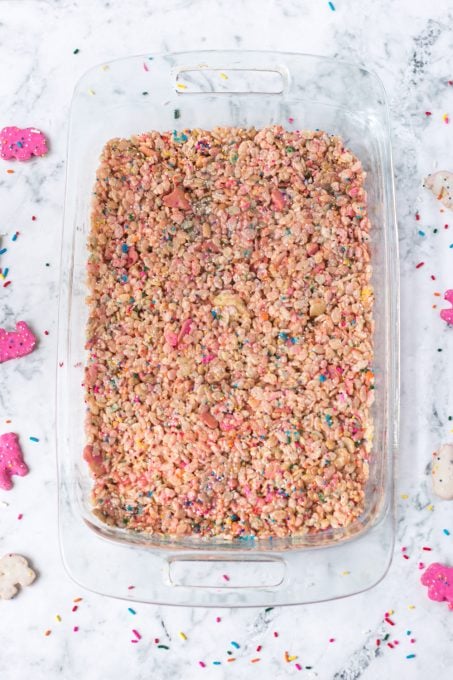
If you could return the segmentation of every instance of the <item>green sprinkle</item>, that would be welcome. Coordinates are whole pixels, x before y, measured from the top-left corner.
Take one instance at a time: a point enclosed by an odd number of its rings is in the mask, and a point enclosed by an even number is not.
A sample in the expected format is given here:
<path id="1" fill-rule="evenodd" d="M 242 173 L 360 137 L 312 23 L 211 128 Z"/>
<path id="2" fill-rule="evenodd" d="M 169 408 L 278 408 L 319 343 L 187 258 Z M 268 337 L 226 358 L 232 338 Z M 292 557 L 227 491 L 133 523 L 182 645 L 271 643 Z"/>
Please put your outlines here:
<path id="1" fill-rule="evenodd" d="M 134 609 L 130 608 L 128 608 L 128 610 L 132 615 L 136 615 L 136 611 Z"/>
<path id="2" fill-rule="evenodd" d="M 179 119 L 181 114 L 180 115 L 180 111 L 179 109 L 175 109 L 174 112 L 174 119 Z"/>
<path id="3" fill-rule="evenodd" d="M 80 52 L 79 48 L 77 48 L 73 50 L 73 54 L 75 55 L 79 53 Z"/>

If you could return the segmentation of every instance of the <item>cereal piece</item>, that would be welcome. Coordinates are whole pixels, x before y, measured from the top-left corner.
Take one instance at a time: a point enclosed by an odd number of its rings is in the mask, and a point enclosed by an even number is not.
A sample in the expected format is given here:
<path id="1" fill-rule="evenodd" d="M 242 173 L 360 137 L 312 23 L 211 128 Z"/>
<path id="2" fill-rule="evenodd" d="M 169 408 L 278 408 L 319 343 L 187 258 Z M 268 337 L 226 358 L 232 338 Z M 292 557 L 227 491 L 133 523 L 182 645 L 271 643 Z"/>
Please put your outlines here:
<path id="1" fill-rule="evenodd" d="M 453 173 L 448 171 L 439 171 L 426 177 L 424 181 L 424 186 L 431 191 L 442 204 L 453 211 Z"/>
<path id="2" fill-rule="evenodd" d="M 5 329 L 0 328 L 0 364 L 8 360 L 25 356 L 31 353 L 35 347 L 36 343 L 36 339 L 28 326 L 25 322 L 21 321 L 16 324 L 16 331 L 7 332 Z"/>
<path id="3" fill-rule="evenodd" d="M 42 156 L 46 154 L 48 150 L 45 136 L 42 132 L 34 128 L 27 128 L 23 129 L 13 126 L 3 128 L 0 132 L 0 157 L 5 160 L 16 159 L 20 161 L 24 161 L 28 160 L 33 156 Z"/>
<path id="4" fill-rule="evenodd" d="M 449 609 L 453 611 L 453 568 L 439 563 L 431 563 L 421 577 L 421 583 L 428 587 L 428 598 L 438 602 L 447 601 Z"/>
<path id="5" fill-rule="evenodd" d="M 316 533 L 351 526 L 363 513 L 372 435 L 373 371 L 373 303 L 366 194 L 362 166 L 339 138 L 322 131 L 289 131 L 275 125 L 261 130 L 240 128 L 191 129 L 180 133 L 150 131 L 128 139 L 112 139 L 105 145 L 98 170 L 88 247 L 89 319 L 87 329 L 88 363 L 84 377 L 87 410 L 85 459 L 94 478 L 92 496 L 95 515 L 108 524 L 154 535 L 263 539 Z"/>
<path id="6" fill-rule="evenodd" d="M 446 500 L 453 500 L 453 444 L 443 444 L 437 452 L 433 453 L 433 460 L 431 473 L 432 477 L 433 492 L 439 497 Z"/>
<path id="7" fill-rule="evenodd" d="M 170 194 L 166 195 L 163 199 L 164 204 L 169 207 L 175 208 L 179 208 L 185 210 L 191 209 L 190 203 L 181 187 L 176 187 Z"/>
<path id="8" fill-rule="evenodd" d="M 10 490 L 13 486 L 11 479 L 12 475 L 24 476 L 28 474 L 29 470 L 23 459 L 23 455 L 18 440 L 18 436 L 14 433 L 6 433 L 0 436 L 0 488 L 6 490 Z"/>
<path id="9" fill-rule="evenodd" d="M 441 318 L 449 324 L 453 325 L 453 306 L 452 308 L 441 310 L 440 313 Z M 445 300 L 453 305 L 453 289 L 445 291 L 444 298 Z"/>
<path id="10" fill-rule="evenodd" d="M 25 587 L 29 585 L 35 580 L 36 576 L 35 572 L 29 567 L 26 559 L 19 555 L 10 553 L 4 556 L 0 560 L 0 599 L 11 599 L 17 594 L 18 590 L 17 586 Z"/>

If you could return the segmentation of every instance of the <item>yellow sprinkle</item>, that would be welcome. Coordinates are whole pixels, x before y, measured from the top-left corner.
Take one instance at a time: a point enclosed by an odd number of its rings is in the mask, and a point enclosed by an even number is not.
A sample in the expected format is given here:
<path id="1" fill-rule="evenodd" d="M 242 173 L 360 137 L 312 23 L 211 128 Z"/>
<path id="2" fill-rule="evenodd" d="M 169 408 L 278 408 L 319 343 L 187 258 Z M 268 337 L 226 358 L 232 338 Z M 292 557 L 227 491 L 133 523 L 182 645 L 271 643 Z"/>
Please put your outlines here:
<path id="1" fill-rule="evenodd" d="M 344 571 L 340 574 L 343 576 L 345 576 L 350 575 L 350 571 Z"/>
<path id="2" fill-rule="evenodd" d="M 368 299 L 372 293 L 372 288 L 368 287 L 364 287 L 361 292 L 361 299 L 364 301 L 368 300 Z"/>
<path id="3" fill-rule="evenodd" d="M 88 93 L 92 96 L 96 94 L 94 90 L 90 88 L 88 91 Z"/>
<path id="4" fill-rule="evenodd" d="M 228 76 L 224 73 L 222 72 L 218 75 L 220 75 L 220 79 L 221 78 L 224 80 L 228 80 Z"/>
<path id="5" fill-rule="evenodd" d="M 182 83 L 177 83 L 177 87 L 180 89 L 184 90 L 187 89 L 187 85 L 186 85 Z"/>
<path id="6" fill-rule="evenodd" d="M 410 605 L 409 604 L 408 609 L 412 610 L 416 608 L 415 605 Z"/>
<path id="7" fill-rule="evenodd" d="M 289 656 L 288 654 L 287 661 L 290 662 L 291 662 L 297 659 L 298 657 L 297 655 Z"/>
<path id="8" fill-rule="evenodd" d="M 401 499 L 406 500 L 409 498 L 408 494 L 401 494 Z"/>
<path id="9" fill-rule="evenodd" d="M 434 507 L 431 503 L 430 505 L 427 506 L 427 508 L 429 511 L 433 511 Z"/>
<path id="10" fill-rule="evenodd" d="M 107 65 L 103 65 L 102 68 L 103 71 L 105 71 L 109 70 L 109 66 Z"/>
<path id="11" fill-rule="evenodd" d="M 61 622 L 61 616 L 57 614 L 55 617 L 58 622 Z"/>
<path id="12" fill-rule="evenodd" d="M 187 640 L 187 636 L 183 632 L 179 632 L 179 635 L 182 640 Z"/>

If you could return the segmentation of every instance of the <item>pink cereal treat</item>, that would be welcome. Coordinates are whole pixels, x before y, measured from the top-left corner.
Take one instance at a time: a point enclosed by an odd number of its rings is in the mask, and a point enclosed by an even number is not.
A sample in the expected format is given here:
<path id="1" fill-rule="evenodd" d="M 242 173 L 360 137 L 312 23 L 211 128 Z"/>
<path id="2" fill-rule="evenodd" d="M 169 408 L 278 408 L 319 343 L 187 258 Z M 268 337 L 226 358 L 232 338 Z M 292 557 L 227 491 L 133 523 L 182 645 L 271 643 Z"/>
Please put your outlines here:
<path id="1" fill-rule="evenodd" d="M 453 611 L 453 568 L 439 563 L 433 563 L 426 569 L 421 578 L 421 583 L 428 587 L 428 596 L 431 600 L 440 602 L 447 601 L 449 609 Z"/>
<path id="2" fill-rule="evenodd" d="M 23 129 L 13 126 L 3 128 L 0 132 L 0 155 L 2 159 L 7 160 L 15 159 L 21 161 L 29 160 L 33 156 L 42 156 L 46 154 L 48 150 L 45 136 L 41 131 L 35 128 L 27 128 Z"/>
<path id="3" fill-rule="evenodd" d="M 23 320 L 16 324 L 16 330 L 9 332 L 0 327 L 0 364 L 8 360 L 25 356 L 31 353 L 35 347 L 36 343 L 36 338 L 28 326 Z"/>
<path id="4" fill-rule="evenodd" d="M 11 478 L 13 475 L 24 476 L 28 474 L 29 470 L 23 459 L 23 455 L 18 440 L 18 436 L 14 433 L 6 433 L 0 436 L 0 488 L 6 490 L 10 490 L 13 486 Z"/>
<path id="5" fill-rule="evenodd" d="M 89 239 L 88 286 L 87 365 L 85 371 L 86 439 L 84 454 L 93 478 L 92 498 L 95 514 L 108 524 L 155 535 L 259 539 L 310 534 L 351 525 L 363 513 L 372 435 L 373 370 L 373 301 L 365 177 L 360 161 L 344 146 L 341 139 L 321 131 L 289 131 L 275 125 L 264 129 L 224 128 L 185 130 L 183 135 L 153 131 L 126 139 L 112 139 L 105 145 L 98 168 Z"/>

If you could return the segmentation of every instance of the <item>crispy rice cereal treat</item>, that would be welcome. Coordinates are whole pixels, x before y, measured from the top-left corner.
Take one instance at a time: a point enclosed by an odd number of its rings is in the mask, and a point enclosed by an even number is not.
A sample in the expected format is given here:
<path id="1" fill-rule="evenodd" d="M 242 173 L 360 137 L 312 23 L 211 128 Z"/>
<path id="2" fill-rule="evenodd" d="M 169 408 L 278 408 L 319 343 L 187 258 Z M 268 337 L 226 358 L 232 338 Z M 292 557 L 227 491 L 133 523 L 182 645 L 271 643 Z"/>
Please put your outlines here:
<path id="1" fill-rule="evenodd" d="M 150 534 L 213 537 L 264 537 L 312 534 L 328 528 L 346 527 L 363 512 L 371 432 L 373 299 L 364 173 L 360 162 L 338 138 L 321 131 L 289 132 L 278 126 L 263 129 L 221 128 L 162 133 L 154 131 L 127 139 L 113 139 L 105 145 L 97 175 L 89 240 L 87 349 L 89 357 L 85 375 L 87 445 L 83 453 L 94 478 L 93 501 L 96 514 L 106 523 Z"/>

